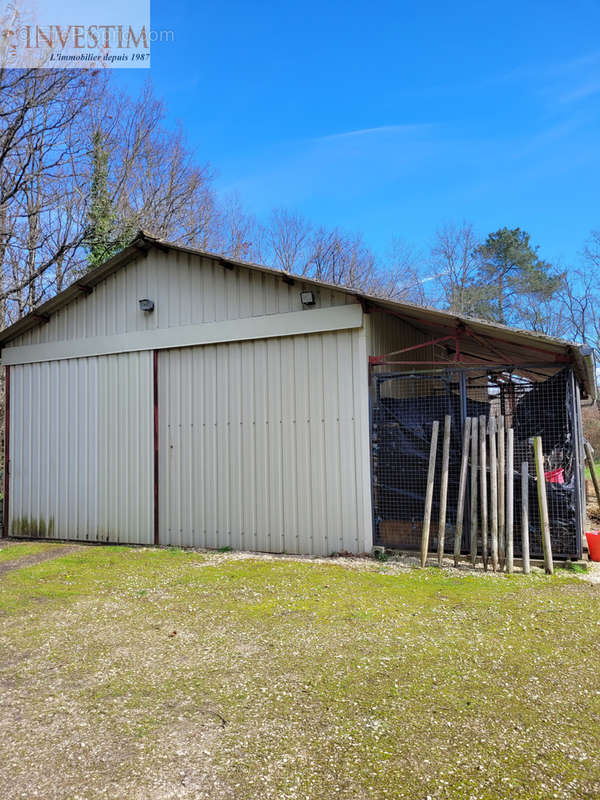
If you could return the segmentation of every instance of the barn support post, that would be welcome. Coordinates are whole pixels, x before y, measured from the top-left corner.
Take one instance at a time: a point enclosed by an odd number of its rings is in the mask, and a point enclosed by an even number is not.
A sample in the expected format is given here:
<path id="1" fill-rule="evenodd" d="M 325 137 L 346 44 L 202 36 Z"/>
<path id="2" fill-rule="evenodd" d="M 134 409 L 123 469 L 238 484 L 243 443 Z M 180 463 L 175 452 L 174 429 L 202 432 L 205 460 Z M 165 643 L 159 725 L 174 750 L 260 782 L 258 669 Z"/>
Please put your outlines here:
<path id="1" fill-rule="evenodd" d="M 438 563 L 441 568 L 444 554 L 445 531 L 446 525 L 447 502 L 449 467 L 450 442 L 451 430 L 451 416 L 446 414 L 444 424 L 441 485 L 440 494 L 440 504 L 438 534 Z"/>
<path id="2" fill-rule="evenodd" d="M 479 420 L 480 446 L 480 496 L 481 520 L 482 559 L 485 572 L 488 568 L 488 505 L 487 482 L 487 417 L 484 415 L 480 415 Z"/>
<path id="3" fill-rule="evenodd" d="M 464 508 L 464 521 L 461 530 L 460 554 L 463 550 L 469 550 L 470 544 L 470 486 L 468 480 L 465 487 Z M 459 386 L 460 412 L 460 419 L 463 429 L 466 424 L 468 413 L 467 380 L 467 373 L 465 369 L 458 369 L 457 371 Z M 469 421 L 469 438 L 471 434 L 471 421 Z M 470 450 L 470 437 L 467 458 L 468 461 Z"/>
<path id="4" fill-rule="evenodd" d="M 154 350 L 153 353 L 153 524 L 154 528 L 153 533 L 153 540 L 155 546 L 159 545 L 159 451 L 158 428 L 159 424 L 158 419 L 158 350 Z"/>
<path id="5" fill-rule="evenodd" d="M 576 505 L 577 533 L 577 558 L 581 559 L 583 552 L 583 536 L 587 518 L 585 483 L 585 448 L 581 414 L 581 400 L 579 387 L 574 370 L 571 370 L 567 387 L 570 421 L 573 433 L 575 465 L 574 472 L 576 490 L 579 501 Z"/>
<path id="6" fill-rule="evenodd" d="M 465 370 L 459 370 L 458 373 L 460 400 L 461 425 L 465 424 L 467 417 L 467 382 Z"/>
<path id="7" fill-rule="evenodd" d="M 551 540 L 550 527 L 544 466 L 542 436 L 534 436 L 533 438 L 537 481 L 537 490 L 540 522 L 542 531 L 542 541 L 545 570 L 547 574 L 553 574 L 553 558 Z"/>
<path id="8" fill-rule="evenodd" d="M 498 528 L 498 467 L 497 450 L 496 421 L 494 416 L 490 416 L 489 421 L 489 456 L 490 478 L 490 530 L 492 571 L 497 572 L 499 563 Z"/>
<path id="9" fill-rule="evenodd" d="M 9 476 L 10 470 L 10 366 L 5 366 L 5 421 L 4 444 L 4 487 L 2 535 L 5 539 L 9 534 L 9 496 L 10 480 Z"/>
<path id="10" fill-rule="evenodd" d="M 477 416 L 472 417 L 471 438 L 471 492 L 470 497 L 471 505 L 470 509 L 471 513 L 470 526 L 470 556 L 472 566 L 475 566 L 477 558 L 478 510 L 478 473 L 479 469 L 478 456 L 478 449 L 479 445 L 478 436 L 478 428 L 479 420 Z"/>
<path id="11" fill-rule="evenodd" d="M 529 533 L 529 463 L 526 461 L 521 464 L 521 486 L 522 508 L 521 534 L 522 538 L 522 561 L 524 574 L 530 574 L 530 556 Z"/>
<path id="12" fill-rule="evenodd" d="M 505 491 L 506 471 L 505 450 L 506 438 L 505 434 L 504 401 L 504 397 L 502 394 L 501 399 L 501 409 L 502 413 L 498 419 L 497 440 L 498 462 L 498 470 L 497 474 L 498 484 L 498 533 L 499 565 L 500 571 L 504 571 L 505 561 Z"/>
<path id="13" fill-rule="evenodd" d="M 433 496 L 438 437 L 439 421 L 435 420 L 432 425 L 432 434 L 431 439 L 425 503 L 425 510 L 422 530 L 421 547 L 421 567 L 425 567 L 429 548 L 430 522 Z"/>

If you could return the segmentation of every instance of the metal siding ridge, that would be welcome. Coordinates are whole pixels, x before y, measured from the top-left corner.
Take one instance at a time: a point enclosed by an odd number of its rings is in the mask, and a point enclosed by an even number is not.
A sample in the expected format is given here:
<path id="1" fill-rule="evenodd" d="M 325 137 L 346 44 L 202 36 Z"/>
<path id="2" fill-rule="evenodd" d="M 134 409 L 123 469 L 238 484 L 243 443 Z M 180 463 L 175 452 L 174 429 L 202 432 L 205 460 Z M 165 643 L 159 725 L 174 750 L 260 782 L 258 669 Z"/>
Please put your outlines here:
<path id="1" fill-rule="evenodd" d="M 359 428 L 368 417 L 366 346 L 363 331 L 348 331 L 162 351 L 158 356 L 160 492 L 161 541 L 165 544 L 190 543 L 212 547 L 230 546 L 259 551 L 325 554 L 335 550 L 363 550 L 371 529 L 363 530 L 364 518 L 370 526 L 369 472 L 368 426 Z"/>
<path id="2" fill-rule="evenodd" d="M 310 475 L 310 489 L 312 497 L 312 522 L 313 548 L 316 542 L 319 550 L 327 552 L 326 499 L 324 488 L 324 443 L 323 439 L 324 417 L 324 397 L 326 390 L 326 384 L 323 369 L 323 335 L 308 337 L 308 361 L 310 373 L 309 388 L 309 413 L 310 421 L 309 428 L 310 462 L 311 466 Z"/>
<path id="3" fill-rule="evenodd" d="M 10 453 L 15 468 L 9 470 L 12 532 L 48 538 L 84 539 L 105 541 L 109 532 L 111 541 L 150 543 L 152 500 L 151 454 L 152 432 L 152 387 L 149 354 L 117 358 L 85 359 L 28 365 L 10 368 L 11 392 L 15 413 L 10 420 Z"/>
<path id="4" fill-rule="evenodd" d="M 124 333 L 113 336 L 75 339 L 36 345 L 28 345 L 8 348 L 3 351 L 3 363 L 7 365 L 31 363 L 147 350 L 176 348 L 247 340 L 264 339 L 357 328 L 362 325 L 363 315 L 362 308 L 357 303 L 343 306 L 292 312 L 284 314 L 268 314 L 256 317 L 199 324 Z"/>
<path id="5" fill-rule="evenodd" d="M 5 430 L 4 453 L 4 495 L 3 518 L 3 536 L 6 537 L 10 534 L 9 521 L 10 504 L 9 500 L 10 482 L 9 478 L 10 468 L 10 366 L 5 367 Z"/>
<path id="6" fill-rule="evenodd" d="M 356 445 L 359 461 L 356 478 L 357 482 L 357 492 L 363 496 L 359 506 L 359 539 L 361 543 L 361 549 L 366 552 L 370 551 L 373 541 L 372 492 L 371 457 L 370 404 L 369 391 L 368 348 L 367 333 L 364 327 L 352 334 L 356 343 L 355 360 L 355 380 L 354 391 L 358 406 L 355 425 Z"/>
<path id="7" fill-rule="evenodd" d="M 343 549 L 342 538 L 342 518 L 340 482 L 341 468 L 338 432 L 337 428 L 339 411 L 338 358 L 337 337 L 325 337 L 324 342 L 324 374 L 326 378 L 326 384 L 324 394 L 324 444 L 326 471 L 325 482 L 328 546 L 331 553 Z"/>
<path id="8" fill-rule="evenodd" d="M 153 539 L 155 547 L 159 545 L 159 433 L 158 378 L 158 351 L 154 349 L 153 354 Z"/>

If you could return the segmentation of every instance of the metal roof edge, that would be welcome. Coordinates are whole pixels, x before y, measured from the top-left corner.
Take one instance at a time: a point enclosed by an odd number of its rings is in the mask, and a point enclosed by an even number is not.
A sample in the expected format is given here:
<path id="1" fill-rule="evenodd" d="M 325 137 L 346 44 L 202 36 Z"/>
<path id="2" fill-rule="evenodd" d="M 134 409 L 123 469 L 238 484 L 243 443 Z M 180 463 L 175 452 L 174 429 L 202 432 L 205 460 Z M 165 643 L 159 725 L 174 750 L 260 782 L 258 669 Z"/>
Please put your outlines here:
<path id="1" fill-rule="evenodd" d="M 580 369 L 584 372 L 586 380 L 583 382 L 586 389 L 587 399 L 590 405 L 596 402 L 597 398 L 596 363 L 594 351 L 592 347 L 585 344 L 576 347 L 577 357 L 580 363 Z"/>
<path id="2" fill-rule="evenodd" d="M 35 327 L 46 322 L 51 315 L 82 295 L 87 293 L 95 286 L 133 260 L 137 257 L 145 257 L 153 241 L 140 232 L 128 246 L 99 266 L 81 274 L 66 288 L 5 329 L 0 332 L 0 347 L 18 336 Z"/>
<path id="3" fill-rule="evenodd" d="M 23 333 L 43 323 L 54 313 L 64 307 L 136 258 L 145 257 L 150 249 L 156 248 L 165 252 L 175 251 L 213 260 L 226 266 L 243 268 L 261 272 L 283 279 L 347 294 L 374 311 L 387 309 L 406 314 L 408 318 L 417 316 L 425 322 L 429 319 L 454 329 L 460 326 L 475 326 L 483 335 L 494 336 L 503 332 L 513 340 L 516 346 L 521 339 L 525 348 L 527 341 L 540 343 L 570 354 L 578 366 L 579 377 L 584 386 L 588 397 L 596 397 L 596 389 L 594 357 L 581 352 L 588 346 L 539 333 L 510 327 L 503 324 L 407 302 L 401 302 L 369 294 L 356 289 L 326 282 L 248 261 L 236 259 L 163 239 L 146 230 L 140 230 L 129 245 L 101 265 L 79 276 L 68 287 L 10 326 L 0 332 L 0 347 Z"/>

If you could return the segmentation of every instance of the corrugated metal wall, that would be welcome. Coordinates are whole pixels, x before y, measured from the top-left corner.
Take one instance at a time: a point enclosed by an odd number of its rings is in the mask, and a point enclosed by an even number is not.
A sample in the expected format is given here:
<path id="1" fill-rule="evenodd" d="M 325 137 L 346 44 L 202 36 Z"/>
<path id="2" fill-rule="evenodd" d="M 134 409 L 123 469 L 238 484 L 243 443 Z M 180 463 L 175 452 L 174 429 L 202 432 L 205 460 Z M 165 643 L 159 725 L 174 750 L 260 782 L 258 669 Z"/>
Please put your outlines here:
<path id="1" fill-rule="evenodd" d="M 231 547 L 280 552 L 326 554 L 338 550 L 361 551 L 371 548 L 367 344 L 364 329 L 160 351 L 158 358 L 160 433 L 159 527 L 161 544 Z M 11 366 L 12 391 L 10 507 L 11 533 L 62 538 L 149 543 L 153 542 L 153 448 L 152 351 Z M 229 270 L 213 258 L 155 251 L 128 265 L 8 346 L 29 345 L 301 311 L 301 279 L 291 285 L 277 277 L 242 267 Z M 315 293 L 317 309 L 357 302 L 342 292 L 309 286 Z M 143 296 L 156 301 L 153 314 L 143 314 L 137 304 Z"/>
<path id="2" fill-rule="evenodd" d="M 45 325 L 40 325 L 9 343 L 8 347 L 98 336 L 104 336 L 191 324 L 212 322 L 304 310 L 300 300 L 302 281 L 298 279 L 291 285 L 274 276 L 242 267 L 227 269 L 214 259 L 179 253 L 163 253 L 153 250 L 147 256 L 129 264 L 99 284 L 90 295 L 85 295 L 56 312 Z M 341 292 L 309 286 L 316 294 L 315 308 L 354 303 L 355 299 Z M 150 315 L 139 310 L 138 302 L 142 298 L 152 298 L 157 305 Z"/>
<path id="3" fill-rule="evenodd" d="M 178 545 L 239 548 L 261 551 L 324 554 L 342 550 L 355 552 L 369 550 L 372 544 L 370 486 L 366 339 L 364 329 L 351 331 L 160 351 L 158 365 L 159 396 L 160 510 L 160 542 Z"/>
<path id="4" fill-rule="evenodd" d="M 11 367 L 10 466 L 10 534 L 15 535 L 151 544 L 153 540 L 153 433 L 152 352 L 141 352 L 120 355 L 73 359 Z"/>
<path id="5" fill-rule="evenodd" d="M 368 332 L 367 336 L 368 342 L 369 355 L 381 355 L 428 341 L 434 338 L 431 334 L 421 332 L 408 322 L 400 319 L 395 315 L 378 310 L 367 315 Z M 437 357 L 433 346 L 427 346 L 398 356 L 398 360 L 430 361 Z M 395 371 L 391 367 L 377 367 L 374 371 Z M 408 368 L 397 367 L 402 371 Z"/>
<path id="6" fill-rule="evenodd" d="M 381 311 L 366 314 L 368 355 L 382 355 L 416 345 L 431 340 L 433 336 L 427 333 L 423 333 L 410 323 L 401 319 L 394 315 Z M 442 354 L 435 346 L 429 345 L 396 356 L 396 360 L 425 361 L 430 361 L 443 358 Z M 372 373 L 409 372 L 419 369 L 419 365 L 383 365 L 372 367 Z M 394 395 L 399 387 L 398 382 L 392 381 L 381 385 L 380 390 L 383 397 Z M 412 387 L 412 396 L 416 395 L 422 389 L 416 381 Z"/>

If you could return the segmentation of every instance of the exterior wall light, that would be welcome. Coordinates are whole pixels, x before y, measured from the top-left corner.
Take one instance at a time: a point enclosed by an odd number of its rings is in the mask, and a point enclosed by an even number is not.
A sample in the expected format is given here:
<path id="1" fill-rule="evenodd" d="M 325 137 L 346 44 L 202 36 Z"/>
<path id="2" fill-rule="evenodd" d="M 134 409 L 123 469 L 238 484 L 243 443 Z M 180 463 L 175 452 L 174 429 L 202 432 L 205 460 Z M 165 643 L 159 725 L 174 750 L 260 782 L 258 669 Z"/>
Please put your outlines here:
<path id="1" fill-rule="evenodd" d="M 139 307 L 141 311 L 146 312 L 153 312 L 155 305 L 153 300 L 147 299 L 139 299 Z"/>
<path id="2" fill-rule="evenodd" d="M 301 303 L 306 306 L 310 306 L 315 305 L 316 301 L 314 292 L 310 291 L 302 291 L 300 294 Z"/>

